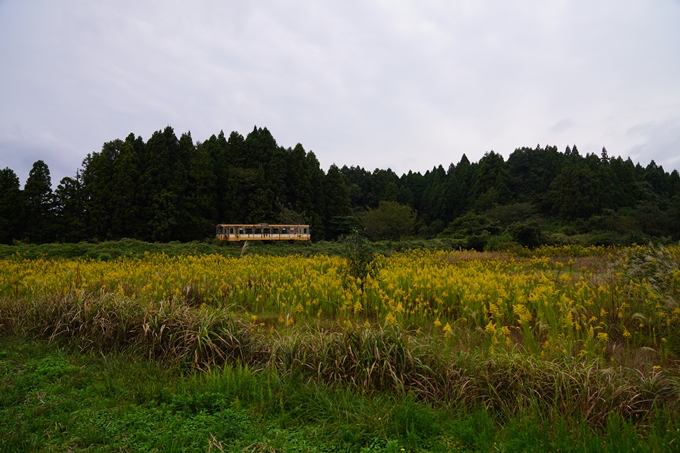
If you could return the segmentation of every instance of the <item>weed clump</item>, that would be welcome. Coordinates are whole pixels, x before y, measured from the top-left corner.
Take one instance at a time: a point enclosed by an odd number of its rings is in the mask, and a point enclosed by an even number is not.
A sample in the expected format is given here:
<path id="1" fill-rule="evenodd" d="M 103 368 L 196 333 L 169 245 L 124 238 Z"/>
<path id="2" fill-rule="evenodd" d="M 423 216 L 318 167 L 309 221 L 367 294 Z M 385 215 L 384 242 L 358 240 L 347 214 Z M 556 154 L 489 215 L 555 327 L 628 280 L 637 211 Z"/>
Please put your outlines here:
<path id="1" fill-rule="evenodd" d="M 376 254 L 373 247 L 368 239 L 360 234 L 359 229 L 354 229 L 343 241 L 342 255 L 345 259 L 347 264 L 345 270 L 346 276 L 359 281 L 363 290 L 365 279 L 369 277 L 375 278 L 379 270 L 379 266 L 376 258 Z"/>

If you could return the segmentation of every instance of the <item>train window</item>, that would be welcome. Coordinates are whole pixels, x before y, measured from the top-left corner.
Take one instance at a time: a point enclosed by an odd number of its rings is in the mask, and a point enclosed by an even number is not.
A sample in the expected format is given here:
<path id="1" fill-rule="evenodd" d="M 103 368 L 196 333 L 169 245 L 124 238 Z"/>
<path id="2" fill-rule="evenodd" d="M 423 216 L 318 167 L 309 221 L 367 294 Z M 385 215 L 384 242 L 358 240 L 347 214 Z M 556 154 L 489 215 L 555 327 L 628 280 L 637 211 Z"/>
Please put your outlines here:
<path id="1" fill-rule="evenodd" d="M 272 228 L 272 234 L 279 234 L 279 229 L 277 228 Z"/>
<path id="2" fill-rule="evenodd" d="M 269 235 L 270 234 L 270 230 L 269 228 L 265 228 L 263 232 L 265 235 Z"/>
<path id="3" fill-rule="evenodd" d="M 242 235 L 244 234 L 244 229 L 242 228 L 240 228 L 238 229 L 239 233 L 237 234 Z"/>
<path id="4" fill-rule="evenodd" d="M 230 234 L 233 235 L 234 233 L 234 228 L 230 228 Z"/>
<path id="5" fill-rule="evenodd" d="M 261 234 L 262 231 L 261 228 L 256 228 L 255 230 L 255 234 Z"/>
<path id="6" fill-rule="evenodd" d="M 288 229 L 286 228 L 282 228 L 281 233 L 284 234 L 288 234 Z"/>
<path id="7" fill-rule="evenodd" d="M 305 227 L 303 230 L 303 234 L 307 234 L 307 230 Z"/>
<path id="8" fill-rule="evenodd" d="M 253 234 L 253 229 L 251 228 L 246 228 L 245 231 L 247 235 Z"/>

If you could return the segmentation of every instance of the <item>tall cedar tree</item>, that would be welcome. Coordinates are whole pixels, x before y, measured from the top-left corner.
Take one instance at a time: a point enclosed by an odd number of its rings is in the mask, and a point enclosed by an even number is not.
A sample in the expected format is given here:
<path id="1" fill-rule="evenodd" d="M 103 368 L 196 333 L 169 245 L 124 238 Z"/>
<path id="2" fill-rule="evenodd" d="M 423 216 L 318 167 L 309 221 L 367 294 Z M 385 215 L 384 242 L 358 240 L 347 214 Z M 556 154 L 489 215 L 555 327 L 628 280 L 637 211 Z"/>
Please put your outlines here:
<path id="1" fill-rule="evenodd" d="M 74 178 L 68 177 L 63 177 L 55 191 L 55 210 L 57 217 L 58 230 L 56 235 L 56 239 L 63 242 L 78 242 L 88 238 L 86 221 L 84 216 L 85 210 L 85 196 L 83 188 L 82 179 L 78 172 Z"/>
<path id="2" fill-rule="evenodd" d="M 54 216 L 54 200 L 51 185 L 50 171 L 46 163 L 41 160 L 39 160 L 34 163 L 27 179 L 25 187 L 23 192 L 25 197 L 26 209 L 26 234 L 30 242 L 37 243 L 49 242 L 54 240 L 55 233 Z"/>
<path id="3" fill-rule="evenodd" d="M 110 236 L 115 239 L 127 237 L 131 238 L 142 228 L 138 223 L 138 217 L 139 209 L 137 195 L 139 180 L 139 158 L 132 142 L 129 137 L 120 146 L 120 150 L 113 163 L 112 167 L 110 188 L 108 192 L 108 201 L 110 217 Z"/>
<path id="4" fill-rule="evenodd" d="M 13 170 L 6 168 L 0 171 L 0 243 L 9 244 L 16 239 L 20 239 L 23 235 L 24 200 L 20 188 L 20 183 L 19 179 Z"/>
<path id="5" fill-rule="evenodd" d="M 310 219 L 310 228 L 312 240 L 321 240 L 326 237 L 325 224 L 326 203 L 324 186 L 325 174 L 321 168 L 318 160 L 313 152 L 309 151 L 306 156 L 307 165 L 309 169 L 310 177 L 310 183 L 312 199 L 312 211 L 309 215 Z"/>
<path id="6" fill-rule="evenodd" d="M 324 181 L 324 191 L 326 202 L 325 228 L 326 234 L 326 239 L 332 240 L 337 238 L 339 235 L 349 233 L 352 225 L 350 217 L 352 213 L 348 191 L 344 181 L 344 177 L 335 164 L 331 165 Z"/>

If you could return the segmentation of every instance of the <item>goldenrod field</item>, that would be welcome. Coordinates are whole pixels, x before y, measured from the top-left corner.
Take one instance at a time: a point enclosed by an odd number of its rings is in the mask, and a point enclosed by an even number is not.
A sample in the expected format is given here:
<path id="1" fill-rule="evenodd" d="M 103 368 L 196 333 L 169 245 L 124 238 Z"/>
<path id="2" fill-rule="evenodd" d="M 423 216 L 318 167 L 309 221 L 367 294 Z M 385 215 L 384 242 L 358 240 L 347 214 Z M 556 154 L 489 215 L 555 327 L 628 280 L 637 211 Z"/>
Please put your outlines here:
<path id="1" fill-rule="evenodd" d="M 284 331 L 299 326 L 314 326 L 332 330 L 393 325 L 431 339 L 441 338 L 449 347 L 476 348 L 479 352 L 512 351 L 539 355 L 547 359 L 574 358 L 624 360 L 643 347 L 657 351 L 646 360 L 662 366 L 679 351 L 680 308 L 677 297 L 680 286 L 680 275 L 676 269 L 662 269 L 663 257 L 656 257 L 644 247 L 626 250 L 595 248 L 580 251 L 582 256 L 565 257 L 560 249 L 542 249 L 529 258 L 476 252 L 411 251 L 378 258 L 380 271 L 375 278 L 368 277 L 364 283 L 345 274 L 343 257 L 255 256 L 232 258 L 217 255 L 168 257 L 162 254 L 110 261 L 33 260 L 11 259 L 0 262 L 0 297 L 29 303 L 74 296 L 87 312 L 87 301 L 93 298 L 123 300 L 144 306 L 183 305 L 195 311 L 227 310 L 235 319 L 248 322 L 256 332 Z M 679 260 L 680 246 L 665 249 L 665 261 Z"/>
<path id="2" fill-rule="evenodd" d="M 202 370 L 236 364 L 298 377 L 308 382 L 347 386 L 368 393 L 411 394 L 426 402 L 471 408 L 482 407 L 508 417 L 528 407 L 549 418 L 575 415 L 597 426 L 614 413 L 638 422 L 659 410 L 676 411 L 680 402 L 680 304 L 680 246 L 623 248 L 544 248 L 512 254 L 417 250 L 376 257 L 377 271 L 361 280 L 351 276 L 346 259 L 338 256 L 246 256 L 235 258 L 213 255 L 171 257 L 157 254 L 111 260 L 23 259 L 18 255 L 0 262 L 0 331 L 10 335 L 62 342 L 89 352 L 123 351 Z"/>

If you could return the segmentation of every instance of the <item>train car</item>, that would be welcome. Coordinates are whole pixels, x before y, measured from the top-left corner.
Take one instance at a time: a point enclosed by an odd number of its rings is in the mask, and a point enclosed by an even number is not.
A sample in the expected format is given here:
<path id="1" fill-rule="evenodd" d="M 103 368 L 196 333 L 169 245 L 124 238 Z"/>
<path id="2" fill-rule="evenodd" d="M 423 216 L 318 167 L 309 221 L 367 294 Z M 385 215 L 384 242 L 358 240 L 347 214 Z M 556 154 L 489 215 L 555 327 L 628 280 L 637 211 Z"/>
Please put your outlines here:
<path id="1" fill-rule="evenodd" d="M 264 222 L 259 224 L 218 224 L 216 227 L 216 238 L 232 242 L 245 241 L 309 241 L 311 238 L 309 225 L 297 224 L 287 224 L 271 225 Z"/>

